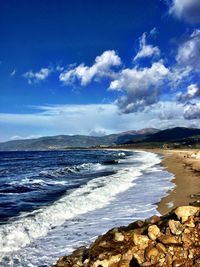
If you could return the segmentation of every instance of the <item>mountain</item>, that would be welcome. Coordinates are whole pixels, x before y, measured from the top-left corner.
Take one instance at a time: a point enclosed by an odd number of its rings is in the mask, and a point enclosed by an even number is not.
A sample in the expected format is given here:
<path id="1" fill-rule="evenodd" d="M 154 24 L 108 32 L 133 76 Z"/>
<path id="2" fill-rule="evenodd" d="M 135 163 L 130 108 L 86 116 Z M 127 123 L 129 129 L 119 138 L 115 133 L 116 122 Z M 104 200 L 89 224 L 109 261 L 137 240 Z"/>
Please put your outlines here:
<path id="1" fill-rule="evenodd" d="M 181 127 L 177 127 L 169 129 L 163 130 L 152 134 L 145 137 L 134 138 L 127 141 L 125 144 L 144 145 L 148 145 L 154 146 L 160 144 L 169 143 L 167 144 L 172 144 L 175 146 L 181 146 L 200 145 L 199 139 L 200 133 L 200 129 Z"/>
<path id="2" fill-rule="evenodd" d="M 129 131 L 123 132 L 117 135 L 117 139 L 116 139 L 115 143 L 119 145 L 122 144 L 129 142 L 131 140 L 143 139 L 146 138 L 155 133 L 158 133 L 160 130 L 153 128 L 143 128 L 145 129 Z"/>
<path id="3" fill-rule="evenodd" d="M 200 129 L 189 128 L 181 127 L 174 127 L 176 128 L 167 129 L 156 133 L 147 138 L 146 141 L 151 142 L 157 142 L 170 141 L 174 141 L 179 140 L 185 138 L 192 137 L 190 136 L 200 135 Z"/>
<path id="4" fill-rule="evenodd" d="M 35 139 L 23 140 L 7 141 L 9 142 L 0 143 L 0 151 L 27 151 L 50 150 L 58 150 L 70 148 L 83 148 L 111 146 L 124 145 L 133 145 L 137 147 L 154 147 L 161 146 L 165 144 L 169 144 L 173 147 L 184 146 L 199 146 L 200 129 L 188 128 L 180 127 L 176 127 L 171 129 L 161 130 L 151 128 L 147 128 L 136 131 L 135 130 L 131 131 L 124 132 L 117 134 L 113 134 L 99 137 L 95 136 L 75 135 L 71 136 L 67 135 L 63 135 L 48 137 L 43 137 Z"/>
<path id="5" fill-rule="evenodd" d="M 63 149 L 75 147 L 86 148 L 97 146 L 110 146 L 122 144 L 129 141 L 129 140 L 133 140 L 137 138 L 144 138 L 150 135 L 159 131 L 158 129 L 151 128 L 147 128 L 137 131 L 133 131 L 123 132 L 118 134 L 114 134 L 98 137 L 94 136 L 74 135 L 73 136 L 69 135 L 63 135 L 48 137 L 43 137 L 35 139 L 21 140 L 16 140 L 0 143 L 0 151 L 27 151 L 50 150 Z"/>

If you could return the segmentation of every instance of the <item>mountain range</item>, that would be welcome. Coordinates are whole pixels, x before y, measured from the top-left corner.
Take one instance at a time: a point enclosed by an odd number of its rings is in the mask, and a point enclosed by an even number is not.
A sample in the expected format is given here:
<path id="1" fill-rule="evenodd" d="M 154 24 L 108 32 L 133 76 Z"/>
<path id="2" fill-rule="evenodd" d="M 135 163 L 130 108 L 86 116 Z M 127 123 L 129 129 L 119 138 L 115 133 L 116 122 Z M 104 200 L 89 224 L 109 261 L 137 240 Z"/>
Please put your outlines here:
<path id="1" fill-rule="evenodd" d="M 102 136 L 71 135 L 60 135 L 56 136 L 44 137 L 34 139 L 18 140 L 9 141 L 0 143 L 0 151 L 28 151 L 51 150 L 58 150 L 72 148 L 80 148 L 103 147 L 111 147 L 132 145 L 139 146 L 161 146 L 165 144 L 169 144 L 168 145 L 180 143 L 182 145 L 199 145 L 200 139 L 200 129 L 189 128 L 179 127 L 164 130 L 160 130 L 153 128 L 147 128 L 136 131 L 135 130 L 124 132 L 117 134 L 113 134 Z"/>

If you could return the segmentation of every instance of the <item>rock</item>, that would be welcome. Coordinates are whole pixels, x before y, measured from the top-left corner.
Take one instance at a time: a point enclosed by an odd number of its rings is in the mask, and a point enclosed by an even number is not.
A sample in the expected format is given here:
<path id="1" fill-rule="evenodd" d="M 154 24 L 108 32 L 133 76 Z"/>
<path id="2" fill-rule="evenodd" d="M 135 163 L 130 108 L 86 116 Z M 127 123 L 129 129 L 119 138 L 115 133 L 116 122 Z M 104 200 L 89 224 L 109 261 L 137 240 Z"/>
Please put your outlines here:
<path id="1" fill-rule="evenodd" d="M 188 220 L 189 215 L 190 216 L 193 216 L 199 213 L 200 212 L 200 208 L 199 207 L 189 206 L 181 206 L 183 207 L 178 207 L 175 211 L 176 216 L 177 214 L 178 219 L 181 219 L 182 220 L 182 224 L 183 223 Z"/>
<path id="2" fill-rule="evenodd" d="M 161 243 L 157 243 L 156 247 L 160 252 L 165 253 L 166 253 L 166 247 Z"/>
<path id="3" fill-rule="evenodd" d="M 100 267 L 98 266 L 107 267 L 112 266 L 114 267 L 114 264 L 119 262 L 121 258 L 121 257 L 120 253 L 119 255 L 112 256 L 109 258 L 101 261 L 99 260 L 95 261 L 91 267 Z"/>
<path id="4" fill-rule="evenodd" d="M 185 206 L 175 209 L 167 215 L 159 218 L 155 216 L 143 222 L 141 221 L 135 222 L 126 227 L 115 228 L 107 232 L 106 234 L 99 237 L 88 248 L 82 247 L 74 251 L 71 255 L 62 257 L 58 261 L 54 266 L 57 267 L 134 267 L 142 266 L 161 267 L 176 267 L 180 266 L 185 267 L 200 267 L 200 227 L 199 208 L 195 206 Z"/>
<path id="5" fill-rule="evenodd" d="M 151 248 L 147 250 L 146 251 L 145 256 L 148 261 L 149 259 L 151 263 L 153 261 L 155 264 L 157 260 L 154 260 L 158 257 L 159 253 L 159 252 L 157 248 L 153 247 L 154 248 Z"/>
<path id="6" fill-rule="evenodd" d="M 190 227 L 195 227 L 194 218 L 193 216 L 190 216 L 186 222 L 185 221 L 184 225 Z"/>
<path id="7" fill-rule="evenodd" d="M 168 235 L 162 235 L 162 236 L 158 238 L 160 242 L 164 244 L 168 244 L 168 245 L 170 244 L 181 245 L 182 243 L 181 239 L 179 237 Z"/>
<path id="8" fill-rule="evenodd" d="M 171 266 L 171 265 L 173 261 L 172 256 L 169 252 L 166 256 L 166 262 L 167 266 Z"/>
<path id="9" fill-rule="evenodd" d="M 176 235 L 180 235 L 182 232 L 184 228 L 184 226 L 178 221 L 173 220 L 169 220 L 169 227 L 172 233 Z"/>
<path id="10" fill-rule="evenodd" d="M 154 240 L 158 239 L 157 238 L 160 234 L 160 229 L 155 225 L 151 225 L 150 227 L 149 225 L 148 231 L 148 235 L 150 239 Z"/>
<path id="11" fill-rule="evenodd" d="M 139 265 L 139 266 L 145 262 L 144 251 L 143 249 L 139 250 L 138 250 L 135 252 L 133 254 L 134 259 L 136 259 L 136 260 Z"/>
<path id="12" fill-rule="evenodd" d="M 115 234 L 115 238 L 114 236 L 115 241 L 120 242 L 124 241 L 124 235 L 122 233 L 118 232 L 116 233 Z"/>
<path id="13" fill-rule="evenodd" d="M 144 249 L 148 246 L 149 240 L 149 239 L 146 235 L 142 235 L 134 234 L 133 236 L 133 240 L 135 245 L 138 246 L 139 249 Z"/>
<path id="14" fill-rule="evenodd" d="M 156 215 L 153 216 L 146 220 L 144 221 L 147 222 L 149 224 L 155 224 L 159 222 L 160 221 L 160 217 Z"/>

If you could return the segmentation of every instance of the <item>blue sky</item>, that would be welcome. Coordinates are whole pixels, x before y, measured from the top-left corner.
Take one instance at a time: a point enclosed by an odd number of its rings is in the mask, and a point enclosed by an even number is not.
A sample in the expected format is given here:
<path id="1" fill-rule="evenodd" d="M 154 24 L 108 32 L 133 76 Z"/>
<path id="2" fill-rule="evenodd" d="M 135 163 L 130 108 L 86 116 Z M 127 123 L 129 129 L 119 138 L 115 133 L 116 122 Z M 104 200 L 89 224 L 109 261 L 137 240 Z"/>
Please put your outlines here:
<path id="1" fill-rule="evenodd" d="M 165 128 L 179 126 L 199 127 L 200 111 L 200 84 L 199 79 L 200 63 L 200 2 L 196 0 L 127 0 L 123 1 L 85 0 L 68 1 L 42 0 L 29 1 L 21 0 L 9 0 L 0 2 L 0 141 L 60 134 L 88 134 L 99 135 L 147 127 Z"/>

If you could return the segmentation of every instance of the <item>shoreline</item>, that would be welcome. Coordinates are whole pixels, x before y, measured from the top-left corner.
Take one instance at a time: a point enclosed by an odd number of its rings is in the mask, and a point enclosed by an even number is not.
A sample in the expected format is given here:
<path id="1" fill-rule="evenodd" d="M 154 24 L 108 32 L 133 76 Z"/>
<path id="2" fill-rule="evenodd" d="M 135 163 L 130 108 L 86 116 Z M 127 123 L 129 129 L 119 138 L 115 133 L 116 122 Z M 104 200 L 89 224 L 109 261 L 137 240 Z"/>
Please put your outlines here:
<path id="1" fill-rule="evenodd" d="M 101 266 L 122 266 L 126 267 L 131 266 L 180 266 L 180 264 L 186 266 L 199 266 L 200 262 L 199 251 L 196 247 L 196 240 L 199 240 L 198 231 L 199 214 L 200 210 L 199 203 L 195 204 L 194 202 L 199 200 L 200 196 L 199 190 L 200 186 L 200 158 L 196 159 L 192 156 L 197 150 L 173 150 L 151 149 L 144 149 L 143 151 L 155 153 L 164 156 L 160 164 L 169 172 L 175 175 L 171 181 L 176 185 L 166 196 L 162 198 L 158 204 L 157 210 L 162 216 L 153 216 L 143 221 L 135 221 L 127 226 L 122 226 L 118 228 L 113 228 L 106 233 L 100 236 L 88 247 L 83 246 L 74 251 L 71 255 L 59 258 L 54 267 L 62 267 L 83 266 L 87 267 L 92 266 L 96 267 Z M 188 252 L 188 247 L 193 253 Z M 194 233 L 197 239 L 193 239 Z M 194 205 L 189 206 L 190 202 Z"/>
<path id="2" fill-rule="evenodd" d="M 174 150 L 152 149 L 149 150 L 145 150 L 150 152 L 160 154 L 164 157 L 161 163 L 165 168 L 166 170 L 174 175 L 174 178 L 170 181 L 175 184 L 174 188 L 168 192 L 168 194 L 162 198 L 158 204 L 158 208 L 157 209 L 160 214 L 163 215 L 167 213 L 172 209 L 179 206 L 189 205 L 189 203 L 194 202 L 200 200 L 200 159 L 191 158 L 191 155 L 198 150 Z"/>
<path id="3" fill-rule="evenodd" d="M 171 181 L 175 186 L 170 190 L 167 193 L 157 204 L 157 210 L 161 216 L 167 214 L 173 209 L 180 206 L 188 205 L 197 201 L 200 201 L 200 157 L 197 159 L 191 157 L 191 155 L 196 153 L 200 150 L 196 149 L 164 149 L 154 148 L 150 149 L 146 148 L 142 149 L 131 147 L 124 148 L 119 148 L 116 150 L 121 149 L 139 151 L 144 151 L 154 153 L 163 156 L 160 164 L 163 166 L 165 170 L 174 175 Z"/>

